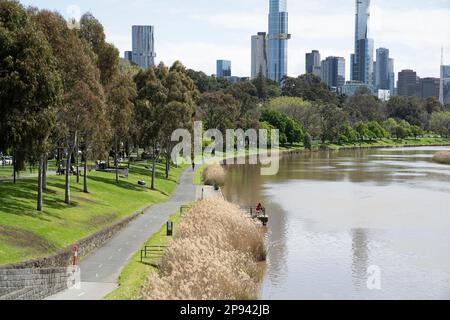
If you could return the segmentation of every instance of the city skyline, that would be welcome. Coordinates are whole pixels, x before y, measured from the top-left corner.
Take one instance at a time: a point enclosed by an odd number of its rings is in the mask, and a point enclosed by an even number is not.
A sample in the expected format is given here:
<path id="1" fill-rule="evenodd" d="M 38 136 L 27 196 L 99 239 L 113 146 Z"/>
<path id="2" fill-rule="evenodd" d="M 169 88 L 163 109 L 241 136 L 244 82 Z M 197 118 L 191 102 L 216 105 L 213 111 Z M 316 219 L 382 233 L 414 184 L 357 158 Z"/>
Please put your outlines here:
<path id="1" fill-rule="evenodd" d="M 190 68 L 203 71 L 208 74 L 215 73 L 215 62 L 218 57 L 225 57 L 233 62 L 234 75 L 250 76 L 251 54 L 250 37 L 260 31 L 267 29 L 268 0 L 249 0 L 244 2 L 233 0 L 225 1 L 221 7 L 219 3 L 200 0 L 187 4 L 178 0 L 166 1 L 138 1 L 124 2 L 112 0 L 104 0 L 97 3 L 78 1 L 77 5 L 81 12 L 90 11 L 104 24 L 108 40 L 122 52 L 131 49 L 130 27 L 136 24 L 154 25 L 156 29 L 155 44 L 158 55 L 157 63 L 162 60 L 167 64 L 179 59 Z M 371 38 L 375 39 L 375 48 L 388 47 L 396 61 L 396 70 L 413 69 L 422 77 L 439 77 L 440 69 L 440 46 L 445 45 L 445 64 L 450 64 L 450 4 L 449 0 L 439 1 L 400 1 L 372 0 L 371 25 Z M 333 7 L 330 0 L 318 0 L 313 3 L 306 1 L 290 1 L 289 6 L 289 30 L 293 37 L 289 45 L 289 75 L 295 76 L 305 72 L 305 53 L 315 49 L 319 49 L 323 56 L 342 56 L 348 58 L 354 50 L 354 0 L 333 1 Z M 59 11 L 67 17 L 71 1 L 62 0 L 56 3 L 46 0 L 26 0 L 21 3 Z M 351 78 L 349 62 L 346 69 L 347 78 Z"/>

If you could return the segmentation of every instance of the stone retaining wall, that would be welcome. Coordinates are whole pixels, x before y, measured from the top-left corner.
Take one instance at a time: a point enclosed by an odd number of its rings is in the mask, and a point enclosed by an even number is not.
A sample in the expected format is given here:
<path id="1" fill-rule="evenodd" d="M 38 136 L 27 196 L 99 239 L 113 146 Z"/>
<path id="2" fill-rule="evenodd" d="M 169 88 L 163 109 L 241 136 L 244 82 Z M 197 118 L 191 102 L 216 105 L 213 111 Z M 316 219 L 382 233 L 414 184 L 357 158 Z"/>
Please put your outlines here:
<path id="1" fill-rule="evenodd" d="M 70 273 L 67 267 L 73 265 L 73 246 L 70 246 L 51 256 L 37 259 L 7 266 L 0 267 L 0 300 L 40 300 L 67 289 L 67 283 Z M 138 212 L 97 233 L 78 242 L 79 249 L 78 258 L 80 260 L 87 256 L 110 240 L 114 235 L 144 212 Z"/>
<path id="2" fill-rule="evenodd" d="M 40 300 L 64 290 L 68 288 L 68 281 L 71 275 L 67 268 L 55 268 L 51 269 L 22 269 L 0 270 L 0 300 Z"/>

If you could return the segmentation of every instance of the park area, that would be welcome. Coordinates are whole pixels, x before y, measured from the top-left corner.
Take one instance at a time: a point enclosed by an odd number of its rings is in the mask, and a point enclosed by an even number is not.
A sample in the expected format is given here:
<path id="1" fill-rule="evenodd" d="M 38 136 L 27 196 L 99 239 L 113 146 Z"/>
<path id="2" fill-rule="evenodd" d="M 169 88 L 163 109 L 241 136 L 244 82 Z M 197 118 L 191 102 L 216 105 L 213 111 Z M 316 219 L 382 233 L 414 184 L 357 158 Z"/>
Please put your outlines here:
<path id="1" fill-rule="evenodd" d="M 121 220 L 126 217 L 151 205 L 167 201 L 174 190 L 181 174 L 185 168 L 172 168 L 168 179 L 165 177 L 165 163 L 158 163 L 156 171 L 156 190 L 151 190 L 149 186 L 139 186 L 138 181 L 151 181 L 151 171 L 146 162 L 131 164 L 128 179 L 121 178 L 118 184 L 115 179 L 115 173 L 92 171 L 88 174 L 89 194 L 83 193 L 82 177 L 80 185 L 76 183 L 76 176 L 71 176 L 71 189 L 72 201 L 70 207 L 64 203 L 64 176 L 49 175 L 47 179 L 48 187 L 44 194 L 43 199 L 45 204 L 44 212 L 36 212 L 37 184 L 37 177 L 33 177 L 31 173 L 22 173 L 21 178 L 14 184 L 12 180 L 0 180 L 0 266 L 16 263 L 50 255 Z M 0 167 L 0 177 L 11 177 L 6 167 Z"/>

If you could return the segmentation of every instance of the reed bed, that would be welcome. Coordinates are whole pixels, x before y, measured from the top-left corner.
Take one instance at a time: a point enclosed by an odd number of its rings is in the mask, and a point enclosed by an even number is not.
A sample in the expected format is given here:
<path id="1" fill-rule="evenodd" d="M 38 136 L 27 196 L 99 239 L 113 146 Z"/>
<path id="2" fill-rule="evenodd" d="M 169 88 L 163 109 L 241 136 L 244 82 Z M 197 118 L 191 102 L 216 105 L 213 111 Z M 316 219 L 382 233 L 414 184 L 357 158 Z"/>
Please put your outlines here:
<path id="1" fill-rule="evenodd" d="M 438 163 L 442 164 L 446 164 L 450 165 L 450 152 L 446 151 L 441 151 L 443 152 L 439 152 L 434 155 L 433 160 Z"/>
<path id="2" fill-rule="evenodd" d="M 206 169 L 203 174 L 203 178 L 205 185 L 214 186 L 222 186 L 225 184 L 226 172 L 224 168 L 219 164 L 214 164 L 206 168 Z"/>
<path id="3" fill-rule="evenodd" d="M 238 207 L 221 199 L 212 199 L 196 203 L 183 219 L 178 228 L 175 239 L 163 258 L 160 273 L 152 273 L 148 278 L 141 292 L 144 299 L 151 300 L 215 300 L 256 299 L 262 275 L 261 261 L 265 260 L 265 251 L 263 231 L 261 224 L 251 218 Z"/>

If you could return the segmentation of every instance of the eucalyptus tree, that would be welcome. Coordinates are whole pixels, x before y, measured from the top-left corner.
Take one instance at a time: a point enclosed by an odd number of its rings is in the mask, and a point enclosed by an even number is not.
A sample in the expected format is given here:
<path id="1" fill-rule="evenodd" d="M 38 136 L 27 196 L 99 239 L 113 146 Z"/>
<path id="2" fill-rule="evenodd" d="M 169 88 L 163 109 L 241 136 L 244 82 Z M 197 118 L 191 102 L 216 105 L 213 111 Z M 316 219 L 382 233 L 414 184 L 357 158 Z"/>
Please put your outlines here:
<path id="1" fill-rule="evenodd" d="M 34 12 L 34 16 L 41 29 L 45 34 L 55 54 L 58 69 L 62 79 L 63 87 L 63 95 L 57 109 L 57 124 L 55 128 L 56 144 L 63 146 L 67 153 L 65 169 L 65 203 L 71 205 L 70 184 L 70 175 L 72 158 L 83 142 L 87 144 L 91 141 L 97 139 L 96 134 L 106 134 L 110 129 L 107 124 L 101 128 L 98 127 L 106 116 L 104 91 L 100 82 L 100 73 L 95 63 L 95 55 L 86 41 L 78 35 L 78 31 L 69 29 L 63 17 L 58 14 L 44 10 L 39 12 Z"/>
<path id="2" fill-rule="evenodd" d="M 45 36 L 39 29 L 31 17 L 19 3 L 11 1 L 0 1 L 0 124 L 0 151 L 10 148 L 14 150 L 14 171 L 16 171 L 18 158 L 21 162 L 28 159 L 38 161 L 38 186 L 37 211 L 43 211 L 43 200 L 42 193 L 43 181 L 42 177 L 43 159 L 46 153 L 48 145 L 48 139 L 55 120 L 55 108 L 60 96 L 61 80 L 58 74 L 51 48 Z"/>

